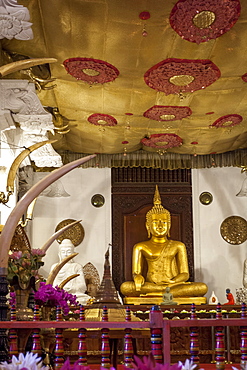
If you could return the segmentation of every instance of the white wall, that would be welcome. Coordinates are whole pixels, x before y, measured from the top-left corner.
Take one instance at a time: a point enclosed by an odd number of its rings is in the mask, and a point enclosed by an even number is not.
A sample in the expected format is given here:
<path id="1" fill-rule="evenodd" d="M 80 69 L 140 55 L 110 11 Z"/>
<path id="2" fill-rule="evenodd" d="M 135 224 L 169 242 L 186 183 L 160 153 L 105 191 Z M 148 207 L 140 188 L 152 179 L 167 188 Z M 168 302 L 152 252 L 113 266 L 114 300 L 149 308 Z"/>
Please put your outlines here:
<path id="1" fill-rule="evenodd" d="M 89 262 L 93 263 L 102 277 L 104 260 L 105 253 L 111 240 L 111 188 L 110 169 L 87 169 L 77 168 L 61 178 L 60 180 L 70 197 L 64 197 L 52 198 L 43 196 L 39 196 L 34 209 L 33 220 L 31 223 L 31 230 L 30 237 L 32 248 L 40 248 L 49 238 L 53 234 L 58 223 L 65 219 L 71 219 L 80 220 L 85 232 L 85 237 L 81 244 L 74 250 L 80 254 L 74 259 L 83 265 Z M 40 270 L 44 277 L 48 276 L 52 264 L 58 262 L 58 244 L 56 240 L 48 250 L 44 260 L 45 266 Z M 100 208 L 94 207 L 91 203 L 91 197 L 96 194 L 102 194 L 105 198 L 105 204 Z M 35 173 L 38 178 L 47 174 Z"/>
<path id="2" fill-rule="evenodd" d="M 209 289 L 207 296 L 209 298 L 213 290 L 221 303 L 227 303 L 225 291 L 229 287 L 235 297 L 236 289 L 242 287 L 243 267 L 244 258 L 247 258 L 247 241 L 239 245 L 233 245 L 226 242 L 222 237 L 220 231 L 221 224 L 228 216 L 240 216 L 247 220 L 247 197 L 236 197 L 246 176 L 245 174 L 241 174 L 240 168 L 226 167 L 196 170 L 192 170 L 193 198 L 194 238 L 195 268 L 195 280 L 204 282 L 208 285 Z M 202 205 L 199 200 L 199 195 L 205 191 L 210 192 L 213 196 L 213 202 L 209 205 Z"/>

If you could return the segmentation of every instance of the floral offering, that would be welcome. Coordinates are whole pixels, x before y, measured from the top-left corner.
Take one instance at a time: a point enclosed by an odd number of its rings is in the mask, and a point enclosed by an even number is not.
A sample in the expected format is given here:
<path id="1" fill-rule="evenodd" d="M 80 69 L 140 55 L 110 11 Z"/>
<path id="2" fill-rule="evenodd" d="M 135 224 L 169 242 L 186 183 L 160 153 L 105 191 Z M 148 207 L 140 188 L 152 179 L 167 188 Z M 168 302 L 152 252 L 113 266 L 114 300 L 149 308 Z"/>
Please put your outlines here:
<path id="1" fill-rule="evenodd" d="M 171 365 L 167 364 L 169 363 L 164 364 L 156 363 L 154 358 L 152 354 L 151 353 L 148 357 L 144 356 L 143 359 L 138 358 L 140 357 L 134 356 L 135 363 L 133 365 L 134 369 L 139 370 L 183 370 L 183 368 L 182 363 L 178 363 Z M 185 369 L 188 370 L 194 370 L 191 368 L 189 369 Z"/>
<path id="2" fill-rule="evenodd" d="M 181 361 L 172 365 L 168 364 L 169 363 L 163 364 L 156 363 L 152 354 L 151 353 L 148 357 L 144 356 L 142 360 L 136 356 L 134 356 L 135 363 L 133 363 L 133 369 L 138 370 L 193 370 L 197 368 L 197 364 L 194 364 L 192 360 L 187 359 L 183 364 Z M 42 360 L 37 354 L 29 353 L 29 352 L 25 355 L 20 352 L 18 359 L 16 356 L 12 356 L 12 360 L 10 363 L 4 362 L 0 363 L 0 370 L 47 370 L 50 368 L 46 366 L 42 366 Z M 66 359 L 60 370 L 91 370 L 90 366 L 83 366 L 78 364 L 78 361 L 72 364 L 70 362 L 69 358 Z M 247 370 L 246 364 L 240 364 L 240 369 L 243 370 Z M 239 370 L 239 369 L 233 366 L 232 367 L 233 370 Z M 115 370 L 112 366 L 110 370 Z M 198 370 L 203 370 L 202 368 Z"/>
<path id="3" fill-rule="evenodd" d="M 49 368 L 45 366 L 42 366 L 42 359 L 38 357 L 37 353 L 35 354 L 27 352 L 25 356 L 23 353 L 20 353 L 18 359 L 16 356 L 12 356 L 12 360 L 11 363 L 4 362 L 0 363 L 0 370 L 28 370 L 48 370 Z"/>
<path id="4" fill-rule="evenodd" d="M 34 276 L 36 280 L 42 278 L 38 272 L 39 268 L 44 265 L 44 261 L 43 263 L 41 258 L 45 256 L 45 252 L 40 249 L 30 249 L 32 250 L 10 252 L 9 256 L 8 265 L 8 273 L 7 278 L 11 285 L 13 280 L 14 276 L 18 276 L 20 284 L 28 284 L 32 276 Z"/>
<path id="5" fill-rule="evenodd" d="M 39 289 L 35 293 L 34 298 L 36 302 L 39 306 L 47 306 L 52 307 L 59 306 L 62 308 L 64 315 L 68 314 L 70 310 L 70 305 L 80 305 L 77 301 L 77 297 L 67 292 L 63 289 L 58 287 L 59 286 L 54 287 L 50 284 L 46 284 L 45 282 L 41 282 L 40 285 Z"/>
<path id="6" fill-rule="evenodd" d="M 198 367 L 197 366 L 197 365 L 192 362 L 191 360 L 187 359 L 184 364 L 180 361 L 179 362 L 172 365 L 168 364 L 169 363 L 164 364 L 156 363 L 156 362 L 152 354 L 151 353 L 148 357 L 144 356 L 141 360 L 138 356 L 134 356 L 134 358 L 135 362 L 131 365 L 133 365 L 133 369 L 138 370 L 193 370 Z M 82 366 L 78 365 L 78 361 L 73 364 L 70 364 L 70 362 L 68 358 L 64 363 L 60 370 L 90 370 L 90 366 Z M 115 370 L 112 366 L 110 370 Z M 233 370 L 237 370 L 239 369 L 235 369 Z M 199 369 L 202 370 L 204 369 Z"/>

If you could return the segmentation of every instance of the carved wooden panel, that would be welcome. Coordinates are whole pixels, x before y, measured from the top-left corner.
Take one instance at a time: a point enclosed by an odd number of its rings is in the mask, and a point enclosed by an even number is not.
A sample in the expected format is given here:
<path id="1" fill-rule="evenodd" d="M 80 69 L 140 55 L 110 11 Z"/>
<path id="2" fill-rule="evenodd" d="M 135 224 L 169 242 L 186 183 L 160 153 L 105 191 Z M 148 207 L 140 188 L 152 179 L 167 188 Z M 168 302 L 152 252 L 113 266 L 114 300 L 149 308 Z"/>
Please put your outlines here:
<path id="1" fill-rule="evenodd" d="M 31 246 L 28 238 L 24 228 L 19 224 L 18 224 L 15 230 L 15 232 L 11 242 L 10 250 L 13 251 L 21 251 L 30 250 L 31 248 Z"/>
<path id="2" fill-rule="evenodd" d="M 132 280 L 131 268 L 132 263 L 131 259 L 133 246 L 134 244 L 143 240 L 147 240 L 147 232 L 145 226 L 145 216 L 148 210 L 152 208 L 153 204 L 153 199 L 156 183 L 158 186 L 162 201 L 162 205 L 170 211 L 172 219 L 171 234 L 171 239 L 179 240 L 185 243 L 187 249 L 190 274 L 190 281 L 194 280 L 193 230 L 192 219 L 192 204 L 190 174 L 190 170 L 179 170 L 179 173 L 175 174 L 168 170 L 150 169 L 149 170 L 140 168 L 134 170 L 138 177 L 133 175 L 132 169 L 128 168 L 119 170 L 117 169 L 112 169 L 112 238 L 113 245 L 112 270 L 113 279 L 117 289 L 119 289 L 121 283 L 127 280 Z M 144 181 L 149 179 L 157 178 L 156 182 Z M 168 182 L 157 181 L 164 178 Z M 169 173 L 163 174 L 168 171 Z"/>
<path id="3" fill-rule="evenodd" d="M 139 167 L 134 167 L 132 168 L 126 167 L 122 168 L 112 168 L 112 181 L 114 185 L 127 182 L 130 183 L 138 183 L 142 182 L 147 183 L 190 183 L 190 174 L 191 176 L 190 170 L 185 169 L 169 170 L 163 170 L 151 168 Z"/>

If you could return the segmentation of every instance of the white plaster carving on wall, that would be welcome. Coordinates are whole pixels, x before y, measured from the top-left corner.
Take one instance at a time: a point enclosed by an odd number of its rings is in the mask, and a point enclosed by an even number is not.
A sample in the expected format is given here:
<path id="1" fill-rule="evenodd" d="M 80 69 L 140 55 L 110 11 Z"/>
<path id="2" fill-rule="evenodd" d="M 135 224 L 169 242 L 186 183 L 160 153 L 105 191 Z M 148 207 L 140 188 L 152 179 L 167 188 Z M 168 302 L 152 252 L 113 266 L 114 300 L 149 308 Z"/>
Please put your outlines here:
<path id="1" fill-rule="evenodd" d="M 27 115 L 34 114 L 46 114 L 44 115 L 50 114 L 45 110 L 41 104 L 39 99 L 35 91 L 35 87 L 33 83 L 31 83 L 26 80 L 5 80 L 0 82 L 3 85 L 5 94 L 3 100 L 4 108 L 9 110 L 14 113 L 18 113 Z M 2 83 L 6 81 L 8 82 L 3 84 Z"/>
<path id="2" fill-rule="evenodd" d="M 33 38 L 33 33 L 31 27 L 32 23 L 29 22 L 30 16 L 28 9 L 22 5 L 18 4 L 16 0 L 0 0 L 0 39 L 6 38 L 10 40 L 11 39 L 15 38 L 19 40 L 29 40 Z"/>
<path id="3" fill-rule="evenodd" d="M 26 115 L 16 114 L 15 118 L 18 122 L 23 132 L 19 145 L 28 147 L 38 142 L 44 141 L 48 139 L 47 135 L 47 131 L 54 132 L 54 126 L 51 120 L 51 116 L 48 112 L 48 114 L 38 115 Z M 47 144 L 29 154 L 31 158 L 35 163 L 37 167 L 59 167 L 62 165 L 60 156 L 56 153 L 51 144 Z M 25 143 L 22 145 L 20 144 Z"/>
<path id="4" fill-rule="evenodd" d="M 0 120 L 0 127 L 2 131 L 10 130 L 15 129 L 15 123 L 12 116 L 11 112 L 8 110 L 1 109 Z"/>
<path id="5" fill-rule="evenodd" d="M 0 101 L 0 129 L 3 131 L 13 129 L 13 123 L 17 123 L 19 127 L 14 125 L 15 132 L 18 135 L 13 135 L 16 141 L 17 136 L 19 141 L 11 143 L 21 148 L 28 147 L 38 142 L 48 140 L 47 132 L 49 131 L 54 134 L 54 125 L 52 119 L 52 115 L 45 110 L 41 104 L 39 99 L 35 92 L 35 85 L 25 80 L 0 80 L 0 93 L 2 98 Z M 56 152 L 50 144 L 47 144 L 42 147 L 30 153 L 30 157 L 38 167 L 58 167 L 62 166 L 61 156 Z M 28 157 L 23 162 L 21 166 L 31 165 Z"/>

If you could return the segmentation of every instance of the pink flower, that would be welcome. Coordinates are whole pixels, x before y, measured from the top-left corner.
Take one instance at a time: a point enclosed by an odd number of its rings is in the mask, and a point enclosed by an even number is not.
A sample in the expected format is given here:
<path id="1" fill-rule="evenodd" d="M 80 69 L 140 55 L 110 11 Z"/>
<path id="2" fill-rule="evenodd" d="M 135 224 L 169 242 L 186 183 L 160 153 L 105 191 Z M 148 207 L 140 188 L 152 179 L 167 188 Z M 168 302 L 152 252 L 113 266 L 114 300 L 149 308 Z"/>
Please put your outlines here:
<path id="1" fill-rule="evenodd" d="M 26 267 L 31 266 L 31 262 L 29 260 L 26 260 L 22 261 L 21 265 L 22 267 Z"/>
<path id="2" fill-rule="evenodd" d="M 9 256 L 11 258 L 15 260 L 17 260 L 21 258 L 22 256 L 22 252 L 20 251 L 16 251 L 12 252 Z"/>
<path id="3" fill-rule="evenodd" d="M 41 257 L 45 256 L 45 253 L 42 249 L 38 248 L 36 249 L 32 249 L 31 251 L 33 256 L 38 255 L 36 256 L 41 256 Z"/>
<path id="4" fill-rule="evenodd" d="M 45 254 L 42 250 L 38 249 L 32 249 L 34 250 L 16 251 L 9 254 L 8 267 L 8 273 L 7 278 L 12 285 L 14 276 L 19 276 L 20 283 L 28 283 L 31 277 L 35 275 L 36 279 L 42 276 L 38 276 L 38 272 L 39 268 L 43 265 L 42 258 Z"/>
<path id="5" fill-rule="evenodd" d="M 70 361 L 68 357 L 67 359 L 62 366 L 60 370 L 91 370 L 89 366 L 86 366 L 78 365 L 78 361 L 73 364 L 70 364 Z"/>
<path id="6" fill-rule="evenodd" d="M 145 355 L 142 360 L 139 357 L 135 356 L 134 355 L 135 364 L 133 364 L 134 369 L 139 370 L 181 370 L 182 368 L 182 364 L 179 364 L 177 363 L 173 365 L 167 364 L 162 364 L 156 363 L 152 353 L 147 357 Z"/>

